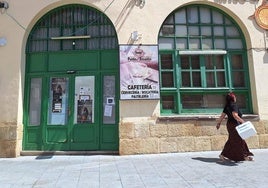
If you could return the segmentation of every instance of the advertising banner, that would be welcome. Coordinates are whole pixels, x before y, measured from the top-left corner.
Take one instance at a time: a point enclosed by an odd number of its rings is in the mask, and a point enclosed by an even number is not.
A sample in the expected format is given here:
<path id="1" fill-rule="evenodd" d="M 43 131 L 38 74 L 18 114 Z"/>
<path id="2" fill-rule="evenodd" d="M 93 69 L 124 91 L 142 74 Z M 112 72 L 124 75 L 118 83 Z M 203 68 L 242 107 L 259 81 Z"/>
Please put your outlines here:
<path id="1" fill-rule="evenodd" d="M 124 100 L 125 99 L 158 99 L 160 98 L 159 83 L 159 77 L 158 54 L 158 49 L 156 45 L 121 45 L 120 48 L 120 99 Z"/>

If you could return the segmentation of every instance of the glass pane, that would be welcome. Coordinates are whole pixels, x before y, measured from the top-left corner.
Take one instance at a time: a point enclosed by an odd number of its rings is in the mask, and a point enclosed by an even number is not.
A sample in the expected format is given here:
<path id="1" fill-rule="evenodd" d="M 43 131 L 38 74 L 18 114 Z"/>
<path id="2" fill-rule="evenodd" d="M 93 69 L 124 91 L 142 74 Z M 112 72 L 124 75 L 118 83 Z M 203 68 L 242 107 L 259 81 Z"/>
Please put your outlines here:
<path id="1" fill-rule="evenodd" d="M 73 47 L 74 45 L 75 49 L 82 49 L 80 50 L 86 49 L 85 46 L 86 42 L 85 44 L 85 40 L 80 40 L 82 39 L 78 40 L 75 40 L 75 42 L 73 42 Z"/>
<path id="2" fill-rule="evenodd" d="M 233 86 L 236 87 L 245 87 L 245 81 L 244 72 L 233 72 Z"/>
<path id="3" fill-rule="evenodd" d="M 174 21 L 173 16 L 170 16 L 167 18 L 166 19 L 164 22 L 164 24 L 174 24 Z"/>
<path id="4" fill-rule="evenodd" d="M 200 10 L 200 15 L 201 13 L 200 19 L 201 23 L 211 23 L 211 21 L 210 10 L 207 8 L 205 8 L 201 7 Z"/>
<path id="5" fill-rule="evenodd" d="M 99 45 L 99 40 L 97 39 L 88 39 L 87 42 L 87 49 L 95 49 L 99 48 L 100 44 Z"/>
<path id="6" fill-rule="evenodd" d="M 43 39 L 47 38 L 47 28 L 39 28 L 35 31 L 35 35 L 32 36 L 33 39 Z"/>
<path id="7" fill-rule="evenodd" d="M 233 36 L 232 37 L 236 36 L 240 36 L 238 29 L 235 27 L 226 27 L 226 31 L 227 37 Z"/>
<path id="8" fill-rule="evenodd" d="M 100 45 L 101 49 L 103 49 L 116 48 L 116 39 L 114 37 L 111 37 L 107 38 L 102 38 L 100 39 L 101 47 Z"/>
<path id="9" fill-rule="evenodd" d="M 191 85 L 190 73 L 188 72 L 182 72 L 182 87 L 190 87 Z"/>
<path id="10" fill-rule="evenodd" d="M 185 24 L 186 22 L 186 18 L 185 9 L 181 10 L 175 13 L 175 23 Z"/>
<path id="11" fill-rule="evenodd" d="M 196 108 L 200 108 L 202 104 L 202 95 L 189 95 L 183 94 L 181 98 L 182 106 L 182 108 L 187 109 Z"/>
<path id="12" fill-rule="evenodd" d="M 160 35 L 165 36 L 167 36 L 174 35 L 175 31 L 174 29 L 174 25 L 163 25 L 161 29 Z"/>
<path id="13" fill-rule="evenodd" d="M 165 38 L 160 38 L 159 41 L 159 48 L 162 49 L 174 49 L 174 40 L 173 39 Z"/>
<path id="14" fill-rule="evenodd" d="M 215 49 L 225 49 L 225 40 L 223 39 L 215 39 L 214 41 Z"/>
<path id="15" fill-rule="evenodd" d="M 212 29 L 214 30 L 214 35 L 217 36 L 224 36 L 224 30 L 223 26 L 216 26 Z"/>
<path id="16" fill-rule="evenodd" d="M 231 58 L 232 62 L 231 65 L 232 63 L 232 68 L 235 69 L 243 69 L 243 64 L 242 55 L 232 55 L 232 60 Z"/>
<path id="17" fill-rule="evenodd" d="M 179 49 L 187 49 L 187 39 L 183 38 L 176 38 L 176 48 Z"/>
<path id="18" fill-rule="evenodd" d="M 194 72 L 192 73 L 193 87 L 201 87 L 201 73 L 199 72 Z"/>
<path id="19" fill-rule="evenodd" d="M 192 69 L 200 69 L 200 67 L 199 56 L 191 56 L 191 61 Z"/>
<path id="20" fill-rule="evenodd" d="M 181 69 L 190 69 L 190 67 L 189 56 L 181 56 Z"/>
<path id="21" fill-rule="evenodd" d="M 170 96 L 163 96 L 161 97 L 162 103 L 162 109 L 166 109 L 173 110 L 174 108 L 175 101 L 174 100 L 174 96 L 172 95 L 168 95 Z"/>
<path id="22" fill-rule="evenodd" d="M 84 27 L 77 27 L 76 26 L 74 35 L 77 36 L 86 35 L 86 29 L 85 31 Z"/>
<path id="23" fill-rule="evenodd" d="M 225 103 L 225 97 L 224 95 L 216 94 L 207 94 L 203 95 L 203 102 L 202 107 L 205 108 L 223 108 Z"/>
<path id="24" fill-rule="evenodd" d="M 213 23 L 216 24 L 223 24 L 223 15 L 221 13 L 214 11 L 212 13 Z"/>
<path id="25" fill-rule="evenodd" d="M 198 14 L 197 7 L 191 7 L 187 9 L 187 21 L 190 23 L 198 23 Z"/>
<path id="26" fill-rule="evenodd" d="M 187 36 L 187 27 L 184 25 L 180 25 L 176 26 L 176 36 L 185 36 L 183 37 Z"/>
<path id="27" fill-rule="evenodd" d="M 62 43 L 62 49 L 65 50 L 69 50 L 73 49 L 73 41 L 71 40 L 63 40 Z"/>
<path id="28" fill-rule="evenodd" d="M 71 8 L 66 8 L 66 9 L 62 11 L 62 17 L 61 15 L 62 22 L 63 24 L 70 25 L 73 23 L 73 13 Z M 57 11 L 58 15 L 60 15 L 59 12 L 58 13 Z"/>
<path id="29" fill-rule="evenodd" d="M 95 89 L 95 77 L 93 76 L 77 76 L 75 79 L 75 91 L 74 110 L 74 124 L 80 123 L 94 123 L 94 109 Z"/>
<path id="30" fill-rule="evenodd" d="M 214 74 L 213 72 L 208 72 L 207 71 L 206 76 L 207 87 L 215 87 L 215 83 Z"/>
<path id="31" fill-rule="evenodd" d="M 114 31 L 113 27 L 110 25 L 103 25 L 99 27 L 100 35 L 105 36 L 113 36 L 115 34 Z"/>
<path id="32" fill-rule="evenodd" d="M 56 37 L 60 36 L 60 30 L 61 32 L 60 28 L 51 28 L 53 27 L 49 28 L 49 36 L 47 37 Z"/>
<path id="33" fill-rule="evenodd" d="M 173 69 L 173 63 L 172 54 L 161 54 L 160 59 L 161 57 L 161 69 Z"/>
<path id="34" fill-rule="evenodd" d="M 188 109 L 199 108 L 199 109 L 204 108 L 223 108 L 223 107 L 225 103 L 225 96 L 220 94 L 207 94 L 201 95 L 203 94 L 197 95 L 193 95 L 183 94 L 182 97 L 182 105 L 184 109 Z"/>
<path id="35" fill-rule="evenodd" d="M 214 69 L 213 57 L 210 55 L 206 55 L 205 58 L 205 65 L 206 69 Z"/>
<path id="36" fill-rule="evenodd" d="M 99 35 L 99 31 L 98 26 L 96 26 L 92 25 L 94 26 L 90 25 L 88 26 L 87 27 L 87 33 L 92 37 L 100 36 Z"/>
<path id="37" fill-rule="evenodd" d="M 73 32 L 72 28 L 65 28 L 61 31 L 63 32 L 62 35 L 65 36 L 71 36 Z"/>
<path id="38" fill-rule="evenodd" d="M 74 23 L 77 24 L 85 24 L 86 19 L 85 10 L 81 8 L 77 7 L 74 11 Z"/>
<path id="39" fill-rule="evenodd" d="M 201 35 L 204 36 L 211 36 L 212 35 L 211 32 L 211 27 L 203 26 L 201 28 Z"/>
<path id="40" fill-rule="evenodd" d="M 225 79 L 225 75 L 224 72 L 217 72 L 217 86 L 220 87 L 226 87 Z"/>
<path id="41" fill-rule="evenodd" d="M 173 74 L 173 72 L 163 72 L 161 73 L 162 77 L 162 87 L 174 87 Z"/>
<path id="42" fill-rule="evenodd" d="M 203 39 L 202 42 L 202 49 L 213 49 L 213 43 L 212 39 Z"/>
<path id="43" fill-rule="evenodd" d="M 243 47 L 242 41 L 239 39 L 227 39 L 227 48 L 230 49 L 242 49 Z"/>
<path id="44" fill-rule="evenodd" d="M 33 41 L 32 43 L 31 50 L 37 52 L 42 51 L 47 49 L 47 44 L 46 46 L 47 42 L 45 41 Z"/>
<path id="45" fill-rule="evenodd" d="M 48 47 L 49 51 L 59 51 L 60 50 L 61 44 L 59 40 L 52 40 L 48 41 Z M 42 51 L 45 51 L 45 49 L 42 49 Z"/>
<path id="46" fill-rule="evenodd" d="M 226 25 L 230 25 L 233 24 L 229 19 L 225 18 L 224 20 Z"/>
<path id="47" fill-rule="evenodd" d="M 199 36 L 200 35 L 199 32 L 199 27 L 194 26 L 190 26 L 188 27 L 189 31 L 188 32 L 190 36 Z"/>
<path id="48" fill-rule="evenodd" d="M 223 60 L 224 56 L 222 55 L 215 55 L 216 68 L 219 69 L 224 69 L 224 58 Z"/>
<path id="49" fill-rule="evenodd" d="M 200 40 L 198 39 L 189 39 L 189 49 L 200 49 Z"/>
<path id="50" fill-rule="evenodd" d="M 69 82 L 68 78 L 62 78 L 56 77 L 58 78 L 50 78 L 50 88 L 49 95 L 48 114 L 48 124 L 51 125 L 65 125 L 67 124 L 68 112 L 68 86 Z"/>
<path id="51" fill-rule="evenodd" d="M 115 120 L 116 114 L 115 115 L 116 110 L 115 97 L 115 76 L 104 76 L 103 81 L 103 119 L 103 123 L 106 124 L 115 124 Z"/>
<path id="52" fill-rule="evenodd" d="M 32 79 L 31 80 L 31 84 L 30 95 L 29 100 L 30 98 L 29 111 L 29 125 L 36 126 L 40 125 L 41 109 L 41 96 L 42 90 L 41 92 L 42 84 L 42 79 L 40 78 L 34 78 Z"/>

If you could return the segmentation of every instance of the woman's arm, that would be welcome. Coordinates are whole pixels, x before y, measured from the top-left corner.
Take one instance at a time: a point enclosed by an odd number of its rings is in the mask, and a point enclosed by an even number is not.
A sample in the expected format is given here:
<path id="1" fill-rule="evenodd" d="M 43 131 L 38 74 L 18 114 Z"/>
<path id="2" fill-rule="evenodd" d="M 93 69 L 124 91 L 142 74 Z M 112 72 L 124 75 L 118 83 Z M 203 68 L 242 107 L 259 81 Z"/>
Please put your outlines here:
<path id="1" fill-rule="evenodd" d="M 217 123 L 216 128 L 219 129 L 222 121 L 225 117 L 227 115 L 223 112 L 222 111 L 221 115 L 217 121 Z"/>
<path id="2" fill-rule="evenodd" d="M 239 116 L 237 112 L 233 111 L 232 114 L 235 120 L 236 120 L 241 123 L 242 123 L 246 122 L 241 118 Z"/>

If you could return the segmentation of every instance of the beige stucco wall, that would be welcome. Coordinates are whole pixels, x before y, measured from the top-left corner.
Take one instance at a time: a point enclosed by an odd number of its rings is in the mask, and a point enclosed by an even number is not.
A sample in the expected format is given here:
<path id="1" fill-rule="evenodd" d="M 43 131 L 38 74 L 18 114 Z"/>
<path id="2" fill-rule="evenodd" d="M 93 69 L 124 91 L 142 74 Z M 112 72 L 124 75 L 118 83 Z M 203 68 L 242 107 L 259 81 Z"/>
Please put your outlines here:
<path id="1" fill-rule="evenodd" d="M 84 4 L 95 8 L 105 13 L 112 21 L 117 31 L 119 44 L 129 44 L 132 31 L 138 31 L 142 37 L 135 43 L 142 44 L 157 44 L 158 33 L 162 23 L 165 19 L 172 11 L 181 6 L 191 3 L 200 3 L 218 7 L 234 18 L 243 30 L 247 40 L 247 46 L 249 54 L 248 59 L 250 71 L 254 113 L 259 115 L 260 119 L 264 121 L 268 119 L 268 87 L 268 79 L 264 79 L 268 73 L 268 55 L 266 50 L 263 49 L 267 47 L 267 33 L 257 25 L 253 18 L 251 17 L 256 9 L 261 3 L 256 1 L 232 0 L 206 0 L 200 1 L 178 0 L 174 0 L 166 2 L 162 0 L 145 0 L 145 5 L 141 7 L 135 5 L 135 0 L 29 0 L 5 0 L 9 5 L 8 9 L 0 9 L 0 38 L 5 37 L 8 43 L 4 46 L 0 46 L 0 89 L 1 93 L 0 102 L 0 156 L 18 156 L 21 150 L 23 109 L 25 51 L 26 41 L 29 33 L 36 22 L 47 12 L 62 5 L 73 3 Z M 132 118 L 144 119 L 149 123 L 152 119 L 156 120 L 160 113 L 158 100 L 143 101 L 120 101 L 120 116 L 121 122 L 128 122 Z M 9 152 L 4 148 L 9 145 Z M 137 122 L 135 119 L 129 122 Z"/>

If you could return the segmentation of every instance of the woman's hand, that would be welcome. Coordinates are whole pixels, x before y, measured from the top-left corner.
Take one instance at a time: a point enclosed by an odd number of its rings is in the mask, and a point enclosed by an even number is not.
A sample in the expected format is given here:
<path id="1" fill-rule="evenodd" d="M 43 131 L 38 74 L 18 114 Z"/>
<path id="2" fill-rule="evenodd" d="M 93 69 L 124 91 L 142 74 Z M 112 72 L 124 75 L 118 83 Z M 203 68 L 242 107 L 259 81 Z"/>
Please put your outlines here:
<path id="1" fill-rule="evenodd" d="M 220 123 L 217 123 L 216 128 L 219 129 L 220 127 Z"/>
<path id="2" fill-rule="evenodd" d="M 218 120 L 217 119 L 217 123 L 216 128 L 219 129 L 221 124 L 221 123 L 225 117 L 227 115 L 223 112 L 222 112 Z"/>

